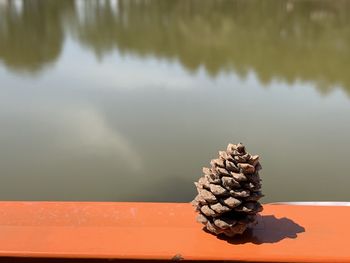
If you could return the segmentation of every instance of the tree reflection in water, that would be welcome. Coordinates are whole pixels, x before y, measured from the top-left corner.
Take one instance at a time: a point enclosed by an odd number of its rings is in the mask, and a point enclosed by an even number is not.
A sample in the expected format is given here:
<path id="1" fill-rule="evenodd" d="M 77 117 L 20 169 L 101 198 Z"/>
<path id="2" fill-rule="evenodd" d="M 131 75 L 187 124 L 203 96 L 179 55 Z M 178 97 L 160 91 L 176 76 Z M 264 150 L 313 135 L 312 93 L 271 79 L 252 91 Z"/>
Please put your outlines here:
<path id="1" fill-rule="evenodd" d="M 322 94 L 340 86 L 350 95 L 350 76 L 347 71 L 350 66 L 350 18 L 348 14 L 350 2 L 346 1 L 245 1 L 241 0 L 229 1 L 224 0 L 214 1 L 207 0 L 173 1 L 154 0 L 150 1 L 80 1 L 28 0 L 23 2 L 19 11 L 12 1 L 4 1 L 0 8 L 0 61 L 11 70 L 18 72 L 39 72 L 58 59 L 62 53 L 64 38 L 73 37 L 78 43 L 92 51 L 98 57 L 106 56 L 115 49 L 122 53 L 137 55 L 141 58 L 150 56 L 162 59 L 179 61 L 183 67 L 193 73 L 203 66 L 211 77 L 223 72 L 234 72 L 243 77 L 250 71 L 254 71 L 263 84 L 276 79 L 291 83 L 299 80 L 313 83 Z"/>

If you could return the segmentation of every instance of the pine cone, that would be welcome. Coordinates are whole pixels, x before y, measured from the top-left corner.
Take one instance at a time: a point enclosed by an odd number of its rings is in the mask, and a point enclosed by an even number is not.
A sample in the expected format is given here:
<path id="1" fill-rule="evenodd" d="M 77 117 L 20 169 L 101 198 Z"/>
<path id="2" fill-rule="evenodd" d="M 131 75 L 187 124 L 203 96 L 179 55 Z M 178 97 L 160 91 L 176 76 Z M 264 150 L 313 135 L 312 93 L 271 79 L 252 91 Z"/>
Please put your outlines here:
<path id="1" fill-rule="evenodd" d="M 204 224 L 207 230 L 216 235 L 221 234 L 232 237 L 237 234 L 242 234 L 248 227 L 256 222 L 256 214 L 264 209 L 258 201 L 263 195 L 260 190 L 261 188 L 261 180 L 259 176 L 259 170 L 262 168 L 259 162 L 259 156 L 246 153 L 245 146 L 240 143 L 238 144 L 229 144 L 226 151 L 219 151 L 219 159 L 213 159 L 210 163 L 212 168 L 203 168 L 204 175 L 195 183 L 198 193 L 196 197 L 192 202 L 198 212 L 197 221 Z"/>

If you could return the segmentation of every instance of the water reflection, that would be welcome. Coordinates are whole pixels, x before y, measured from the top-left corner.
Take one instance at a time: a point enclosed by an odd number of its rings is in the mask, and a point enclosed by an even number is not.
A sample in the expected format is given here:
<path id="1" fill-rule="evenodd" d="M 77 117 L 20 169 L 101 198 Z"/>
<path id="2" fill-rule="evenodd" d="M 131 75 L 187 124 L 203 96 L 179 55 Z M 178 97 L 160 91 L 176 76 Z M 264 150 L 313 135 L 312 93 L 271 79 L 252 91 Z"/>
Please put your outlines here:
<path id="1" fill-rule="evenodd" d="M 64 121 L 56 128 L 64 127 L 64 136 L 60 136 L 61 141 L 58 141 L 56 146 L 62 148 L 70 152 L 75 151 L 79 154 L 83 149 L 91 154 L 98 155 L 107 155 L 111 158 L 119 159 L 125 163 L 127 167 L 133 171 L 140 171 L 142 164 L 141 158 L 137 152 L 133 148 L 128 140 L 118 129 L 109 127 L 107 122 L 102 114 L 98 113 L 95 109 L 83 108 L 74 108 L 67 110 L 63 110 L 61 118 Z"/>
<path id="2" fill-rule="evenodd" d="M 72 1 L 0 0 L 0 200 L 24 200 L 189 201 L 196 194 L 192 182 L 197 179 L 203 166 L 230 142 L 244 141 L 251 152 L 262 154 L 265 201 L 345 200 L 349 199 L 347 168 L 347 159 L 349 155 L 350 113 L 349 93 L 350 81 L 347 71 L 349 61 L 350 23 L 347 13 L 350 3 L 341 1 L 186 1 Z"/>
<path id="3" fill-rule="evenodd" d="M 131 54 L 141 57 L 155 57 L 162 59 L 179 61 L 188 71 L 195 72 L 204 67 L 210 75 L 215 76 L 222 72 L 235 72 L 244 78 L 249 70 L 254 70 L 262 83 L 269 83 L 276 78 L 291 84 L 297 81 L 313 82 L 321 93 L 326 93 L 339 86 L 350 94 L 350 75 L 346 73 L 350 65 L 350 18 L 347 14 L 350 9 L 350 3 L 346 1 L 240 1 L 209 1 L 164 1 L 160 0 L 148 1 L 41 1 L 31 0 L 22 2 L 2 0 L 0 21 L 0 58 L 10 70 L 35 72 L 44 69 L 59 58 L 63 45 L 64 39 L 72 35 L 82 45 L 95 53 L 98 58 L 102 58 L 115 50 L 122 54 Z M 18 7 L 17 2 L 23 3 Z"/>
<path id="4" fill-rule="evenodd" d="M 64 38 L 64 31 L 62 27 L 65 12 L 71 8 L 72 1 L 58 1 L 50 0 L 46 2 L 29 0 L 30 1 L 2 1 L 2 6 L 0 6 L 0 58 L 6 66 L 12 70 L 21 72 L 26 71 L 32 73 L 36 72 L 48 66 L 59 58 L 62 49 Z"/>

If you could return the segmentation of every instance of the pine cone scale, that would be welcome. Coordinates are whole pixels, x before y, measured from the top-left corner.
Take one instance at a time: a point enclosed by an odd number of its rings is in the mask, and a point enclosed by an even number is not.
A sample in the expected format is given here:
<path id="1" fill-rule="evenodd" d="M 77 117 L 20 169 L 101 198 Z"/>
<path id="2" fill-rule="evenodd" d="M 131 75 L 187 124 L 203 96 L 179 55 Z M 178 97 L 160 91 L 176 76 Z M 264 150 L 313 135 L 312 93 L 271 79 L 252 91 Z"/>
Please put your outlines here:
<path id="1" fill-rule="evenodd" d="M 235 188 L 239 188 L 240 186 L 239 182 L 234 179 L 235 178 L 229 177 L 222 177 L 221 180 L 223 186 L 228 190 L 233 190 Z"/>
<path id="2" fill-rule="evenodd" d="M 219 215 L 230 211 L 231 210 L 230 208 L 226 206 L 221 204 L 222 203 L 217 203 L 215 204 L 210 206 L 210 208 L 214 211 Z"/>
<path id="3" fill-rule="evenodd" d="M 228 207 L 233 208 L 234 208 L 238 206 L 243 202 L 241 201 L 240 200 L 233 197 L 230 197 L 228 198 L 223 201 Z"/>
<path id="4" fill-rule="evenodd" d="M 233 172 L 237 172 L 235 173 L 239 172 L 239 168 L 237 167 L 235 163 L 227 160 L 225 163 L 227 170 Z"/>
<path id="5" fill-rule="evenodd" d="M 216 214 L 209 206 L 205 205 L 201 207 L 200 211 L 205 215 L 209 217 L 212 217 L 216 215 Z"/>
<path id="6" fill-rule="evenodd" d="M 236 181 L 241 182 L 247 181 L 247 178 L 244 174 L 240 173 L 235 173 L 231 172 L 231 175 Z"/>
<path id="7" fill-rule="evenodd" d="M 206 224 L 208 221 L 206 217 L 202 214 L 199 214 L 196 219 L 197 219 L 197 221 L 203 224 Z"/>
<path id="8" fill-rule="evenodd" d="M 214 194 L 213 194 L 209 191 L 204 189 L 200 189 L 199 191 L 199 195 L 206 201 L 209 203 L 213 203 L 214 201 L 214 204 L 217 200 Z"/>

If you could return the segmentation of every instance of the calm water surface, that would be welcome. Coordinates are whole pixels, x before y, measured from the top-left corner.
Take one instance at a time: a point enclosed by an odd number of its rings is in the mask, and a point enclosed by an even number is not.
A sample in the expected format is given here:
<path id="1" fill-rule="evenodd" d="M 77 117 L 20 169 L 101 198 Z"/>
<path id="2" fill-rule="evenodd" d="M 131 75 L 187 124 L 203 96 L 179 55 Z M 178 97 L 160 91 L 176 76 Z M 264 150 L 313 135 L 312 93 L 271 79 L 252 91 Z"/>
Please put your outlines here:
<path id="1" fill-rule="evenodd" d="M 350 1 L 205 1 L 157 1 L 80 1 L 32 0 L 20 1 L 0 0 L 0 200 L 180 201 L 190 201 L 196 193 L 193 183 L 201 174 L 201 168 L 230 142 L 244 142 L 250 152 L 260 154 L 262 158 L 265 201 L 335 200 L 350 201 L 350 178 L 349 169 L 350 145 Z"/>

